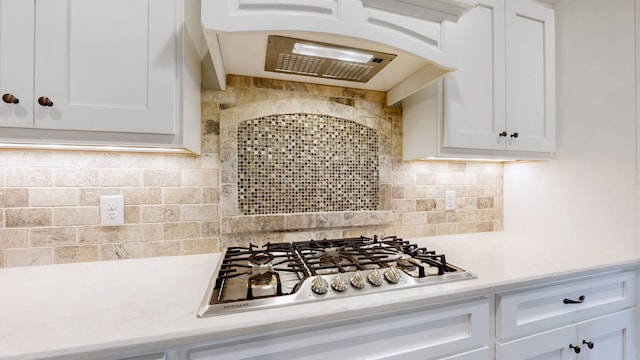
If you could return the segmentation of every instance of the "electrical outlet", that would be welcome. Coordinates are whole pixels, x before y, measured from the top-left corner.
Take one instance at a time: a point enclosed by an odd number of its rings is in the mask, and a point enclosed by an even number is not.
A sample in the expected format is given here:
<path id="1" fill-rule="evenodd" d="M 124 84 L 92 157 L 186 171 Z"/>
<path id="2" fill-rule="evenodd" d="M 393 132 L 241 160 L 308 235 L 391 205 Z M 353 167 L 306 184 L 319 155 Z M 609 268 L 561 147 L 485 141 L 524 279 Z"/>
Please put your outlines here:
<path id="1" fill-rule="evenodd" d="M 124 201 L 122 195 L 111 195 L 107 196 L 100 196 L 100 206 L 101 226 L 119 226 L 124 225 Z"/>
<path id="2" fill-rule="evenodd" d="M 455 210 L 456 202 L 456 196 L 455 191 L 446 191 L 445 194 L 445 210 Z"/>

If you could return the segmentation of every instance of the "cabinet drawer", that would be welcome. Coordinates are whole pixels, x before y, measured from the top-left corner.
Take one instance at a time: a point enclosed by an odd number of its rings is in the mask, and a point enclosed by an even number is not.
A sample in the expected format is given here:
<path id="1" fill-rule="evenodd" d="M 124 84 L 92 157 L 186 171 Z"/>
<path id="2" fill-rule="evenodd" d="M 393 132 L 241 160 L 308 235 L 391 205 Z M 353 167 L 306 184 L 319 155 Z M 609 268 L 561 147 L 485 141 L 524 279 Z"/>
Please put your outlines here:
<path id="1" fill-rule="evenodd" d="M 547 330 L 589 317 L 596 316 L 630 307 L 636 304 L 635 283 L 635 272 L 630 271 L 613 274 L 581 278 L 571 281 L 555 283 L 548 286 L 517 290 L 503 293 L 497 295 L 496 330 L 498 339 L 506 339 Z M 578 303 L 564 303 L 572 300 Z"/>
<path id="2" fill-rule="evenodd" d="M 293 328 L 254 335 L 234 338 L 197 345 L 183 351 L 181 358 L 192 360 L 218 358 L 227 360 L 257 358 L 292 359 L 427 359 L 443 358 L 448 355 L 485 347 L 489 340 L 489 301 L 485 298 L 474 301 L 437 307 L 406 309 L 395 312 L 309 326 Z M 481 348 L 479 353 L 473 352 L 463 359 L 480 359 L 483 353 Z"/>

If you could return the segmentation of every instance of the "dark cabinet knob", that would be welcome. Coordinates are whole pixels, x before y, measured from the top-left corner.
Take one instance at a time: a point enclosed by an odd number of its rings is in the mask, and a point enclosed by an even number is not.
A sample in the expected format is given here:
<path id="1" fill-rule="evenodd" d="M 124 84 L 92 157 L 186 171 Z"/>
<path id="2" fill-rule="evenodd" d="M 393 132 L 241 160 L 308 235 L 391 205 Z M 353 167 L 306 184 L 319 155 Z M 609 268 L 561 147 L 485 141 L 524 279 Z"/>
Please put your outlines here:
<path id="1" fill-rule="evenodd" d="M 582 343 L 588 345 L 586 346 L 590 349 L 593 349 L 594 347 L 594 346 L 593 342 L 588 342 L 585 340 L 584 339 Z"/>
<path id="2" fill-rule="evenodd" d="M 509 136 L 512 138 L 518 138 L 518 136 L 519 136 L 517 132 L 515 132 Z"/>
<path id="3" fill-rule="evenodd" d="M 500 137 L 505 137 L 507 136 L 507 132 L 506 131 L 504 131 L 500 133 L 499 134 Z"/>
<path id="4" fill-rule="evenodd" d="M 4 102 L 8 104 L 17 104 L 19 103 L 19 99 L 14 96 L 13 94 L 7 93 L 2 96 L 3 103 Z"/>
<path id="5" fill-rule="evenodd" d="M 42 97 L 38 98 L 38 104 L 40 104 L 42 106 L 49 106 L 49 107 L 53 106 L 53 102 L 47 97 Z"/>
<path id="6" fill-rule="evenodd" d="M 579 354 L 581 350 L 579 346 L 574 346 L 571 344 L 569 345 L 570 349 L 573 349 L 576 354 Z"/>
<path id="7" fill-rule="evenodd" d="M 580 304 L 584 302 L 586 296 L 582 295 L 577 299 L 579 300 L 567 299 L 566 297 L 563 301 L 564 304 Z"/>

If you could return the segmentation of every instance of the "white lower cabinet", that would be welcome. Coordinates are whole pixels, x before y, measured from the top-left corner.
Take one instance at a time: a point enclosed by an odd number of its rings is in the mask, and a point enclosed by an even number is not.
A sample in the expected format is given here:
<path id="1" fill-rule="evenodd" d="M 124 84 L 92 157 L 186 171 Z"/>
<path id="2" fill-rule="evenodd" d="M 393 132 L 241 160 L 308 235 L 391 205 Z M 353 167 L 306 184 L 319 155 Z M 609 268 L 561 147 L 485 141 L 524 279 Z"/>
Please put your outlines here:
<path id="1" fill-rule="evenodd" d="M 190 346 L 182 351 L 181 359 L 197 360 L 212 359 L 365 359 L 383 359 L 406 360 L 411 359 L 486 360 L 490 359 L 489 338 L 489 301 L 485 298 L 475 299 L 461 303 L 408 309 L 401 311 L 336 321 L 318 325 L 299 327 L 252 336 L 234 338 Z"/>
<path id="2" fill-rule="evenodd" d="M 240 359 L 315 360 L 347 359 L 352 360 L 513 360 L 638 360 L 637 331 L 638 314 L 636 305 L 638 273 L 635 268 L 627 268 L 506 290 L 448 302 L 421 306 L 271 331 L 260 331 L 253 334 L 184 345 L 179 347 L 154 351 L 144 350 L 124 356 L 101 357 L 110 360 L 236 360 Z"/>
<path id="3" fill-rule="evenodd" d="M 496 328 L 497 337 L 496 350 L 496 360 L 620 360 L 637 360 L 636 337 L 637 322 L 635 272 L 624 272 L 584 278 L 546 286 L 512 291 L 497 295 Z"/>
<path id="4" fill-rule="evenodd" d="M 590 360 L 637 360 L 635 345 L 636 327 L 635 323 L 636 309 L 632 308 L 627 310 L 545 332 L 537 334 L 520 339 L 504 343 L 498 343 L 496 347 L 496 360 L 532 359 L 565 360 L 573 359 Z"/>

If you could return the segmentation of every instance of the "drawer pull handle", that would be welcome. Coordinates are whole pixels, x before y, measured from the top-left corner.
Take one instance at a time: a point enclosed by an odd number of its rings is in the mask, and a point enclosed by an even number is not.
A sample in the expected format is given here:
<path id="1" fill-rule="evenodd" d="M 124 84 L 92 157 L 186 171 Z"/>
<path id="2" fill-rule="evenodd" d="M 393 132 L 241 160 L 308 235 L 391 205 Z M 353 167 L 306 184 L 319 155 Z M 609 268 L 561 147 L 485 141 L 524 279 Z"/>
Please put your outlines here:
<path id="1" fill-rule="evenodd" d="M 585 340 L 584 339 L 582 343 L 588 345 L 586 346 L 590 349 L 593 349 L 594 347 L 594 343 L 592 342 L 588 342 Z"/>
<path id="2" fill-rule="evenodd" d="M 571 344 L 569 345 L 570 349 L 573 349 L 576 354 L 579 354 L 581 350 L 582 349 L 578 346 L 574 346 Z"/>
<path id="3" fill-rule="evenodd" d="M 505 137 L 507 136 L 507 132 L 506 131 L 502 131 L 504 132 L 499 133 L 499 137 Z"/>
<path id="4" fill-rule="evenodd" d="M 564 304 L 579 304 L 584 302 L 586 296 L 582 295 L 577 299 L 579 300 L 574 300 L 565 298 L 563 301 Z"/>
<path id="5" fill-rule="evenodd" d="M 10 104 L 17 104 L 19 103 L 19 99 L 17 98 L 12 94 L 7 93 L 2 96 L 2 99 L 5 103 Z"/>
<path id="6" fill-rule="evenodd" d="M 38 104 L 42 106 L 46 106 L 50 107 L 53 106 L 53 102 L 47 97 L 41 97 L 39 98 L 38 99 Z"/>

